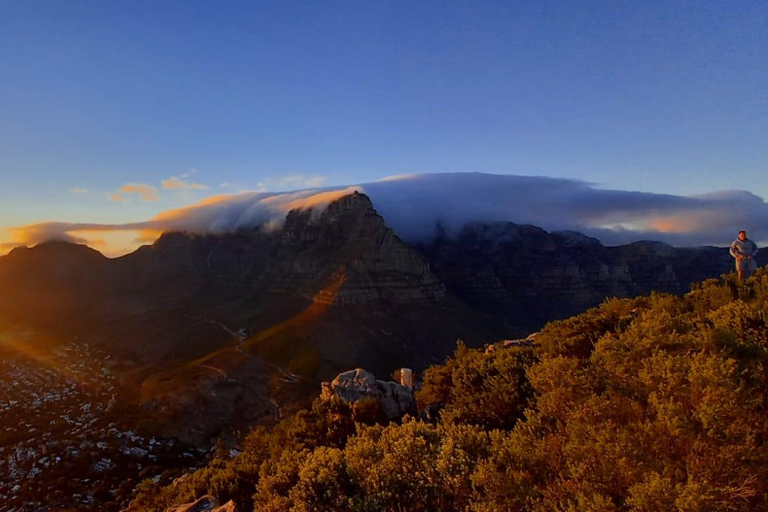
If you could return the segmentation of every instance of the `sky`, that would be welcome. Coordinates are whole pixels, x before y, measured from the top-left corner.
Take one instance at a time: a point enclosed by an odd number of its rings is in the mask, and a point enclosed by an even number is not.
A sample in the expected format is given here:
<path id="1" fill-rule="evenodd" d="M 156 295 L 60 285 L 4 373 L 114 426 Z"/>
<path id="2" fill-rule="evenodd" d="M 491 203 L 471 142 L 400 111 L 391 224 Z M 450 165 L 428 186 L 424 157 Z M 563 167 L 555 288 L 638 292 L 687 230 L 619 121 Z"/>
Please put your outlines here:
<path id="1" fill-rule="evenodd" d="M 224 193 L 286 191 L 372 183 L 395 174 L 465 173 L 558 178 L 584 183 L 589 189 L 626 192 L 644 200 L 666 195 L 683 198 L 740 189 L 754 195 L 730 195 L 734 207 L 748 211 L 768 193 L 768 5 L 764 2 L 669 1 L 627 2 L 364 2 L 138 1 L 0 0 L 0 231 L 0 244 L 15 240 L 8 228 L 50 222 L 121 224 L 142 222 Z M 136 241 L 119 234 L 101 249 L 118 253 Z"/>

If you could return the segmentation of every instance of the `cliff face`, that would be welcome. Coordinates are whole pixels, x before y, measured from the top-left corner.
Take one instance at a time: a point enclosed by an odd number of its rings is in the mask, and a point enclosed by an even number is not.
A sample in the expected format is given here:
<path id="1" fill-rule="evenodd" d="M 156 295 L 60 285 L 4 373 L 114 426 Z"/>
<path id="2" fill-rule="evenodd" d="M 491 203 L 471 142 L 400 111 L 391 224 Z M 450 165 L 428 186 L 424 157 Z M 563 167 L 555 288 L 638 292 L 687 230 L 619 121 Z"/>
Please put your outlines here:
<path id="1" fill-rule="evenodd" d="M 425 258 L 396 237 L 376 212 L 367 196 L 355 193 L 334 202 L 315 219 L 309 210 L 289 212 L 285 225 L 275 241 L 275 254 L 264 279 L 277 291 L 288 292 L 295 291 L 315 301 L 330 304 L 359 305 L 383 302 L 408 303 L 441 300 L 445 294 L 445 287 L 432 273 Z"/>
<path id="2" fill-rule="evenodd" d="M 382 302 L 408 303 L 442 299 L 445 294 L 444 286 L 431 272 L 425 258 L 396 237 L 376 212 L 367 196 L 356 193 L 333 202 L 320 215 L 311 210 L 296 210 L 289 212 L 283 229 L 272 231 L 251 230 L 230 234 L 201 236 L 173 233 L 164 235 L 152 246 L 115 261 L 115 271 L 120 275 L 119 286 L 137 289 L 155 287 L 161 282 L 166 288 L 175 289 L 182 282 L 254 291 L 296 295 L 317 302 L 329 304 L 361 305 Z"/>
<path id="3" fill-rule="evenodd" d="M 462 300 L 490 311 L 506 324 L 535 328 L 550 320 L 567 317 L 599 304 L 607 297 L 632 297 L 656 291 L 681 294 L 686 292 L 692 283 L 733 271 L 733 261 L 726 250 L 712 247 L 690 248 L 675 248 L 659 242 L 639 242 L 617 247 L 605 247 L 597 240 L 578 233 L 568 232 L 549 233 L 538 227 L 511 223 L 469 224 L 454 238 L 441 236 L 419 248 L 427 257 L 435 274 L 445 284 L 448 291 Z M 767 256 L 762 253 L 760 263 Z"/>

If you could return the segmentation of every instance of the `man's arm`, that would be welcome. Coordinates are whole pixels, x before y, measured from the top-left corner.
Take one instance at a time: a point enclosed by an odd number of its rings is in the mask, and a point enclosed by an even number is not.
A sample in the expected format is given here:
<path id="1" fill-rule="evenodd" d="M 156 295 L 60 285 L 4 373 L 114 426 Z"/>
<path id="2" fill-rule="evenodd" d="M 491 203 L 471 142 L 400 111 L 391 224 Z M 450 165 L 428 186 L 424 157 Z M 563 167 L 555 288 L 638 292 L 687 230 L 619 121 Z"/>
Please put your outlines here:
<path id="1" fill-rule="evenodd" d="M 730 248 L 730 253 L 732 257 L 736 259 L 739 259 L 743 256 L 737 246 L 736 242 L 733 242 Z"/>

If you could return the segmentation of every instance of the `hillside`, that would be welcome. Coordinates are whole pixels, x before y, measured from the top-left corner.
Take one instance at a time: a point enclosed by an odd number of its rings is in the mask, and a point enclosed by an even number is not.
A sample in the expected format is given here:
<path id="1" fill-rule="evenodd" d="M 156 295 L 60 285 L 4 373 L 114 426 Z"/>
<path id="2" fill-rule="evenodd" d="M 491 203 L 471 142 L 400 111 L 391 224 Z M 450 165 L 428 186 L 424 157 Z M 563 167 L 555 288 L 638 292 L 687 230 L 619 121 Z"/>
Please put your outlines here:
<path id="1" fill-rule="evenodd" d="M 419 398 L 422 405 L 437 401 L 445 405 L 439 420 L 434 424 L 410 420 L 385 425 L 354 423 L 349 405 L 339 401 L 316 401 L 312 408 L 285 420 L 272 430 L 255 429 L 244 440 L 242 453 L 233 456 L 222 449 L 207 466 L 170 484 L 174 474 L 143 483 L 130 511 L 162 511 L 169 505 L 190 502 L 208 492 L 223 501 L 232 499 L 241 511 L 324 510 L 328 511 L 465 510 L 479 511 L 558 510 L 624 511 L 768 511 L 768 446 L 764 437 L 768 423 L 768 272 L 762 270 L 744 286 L 734 283 L 732 275 L 696 285 L 683 297 L 659 293 L 633 299 L 612 299 L 580 315 L 548 324 L 536 338 L 535 346 L 470 350 L 461 343 L 450 359 L 425 371 Z"/>

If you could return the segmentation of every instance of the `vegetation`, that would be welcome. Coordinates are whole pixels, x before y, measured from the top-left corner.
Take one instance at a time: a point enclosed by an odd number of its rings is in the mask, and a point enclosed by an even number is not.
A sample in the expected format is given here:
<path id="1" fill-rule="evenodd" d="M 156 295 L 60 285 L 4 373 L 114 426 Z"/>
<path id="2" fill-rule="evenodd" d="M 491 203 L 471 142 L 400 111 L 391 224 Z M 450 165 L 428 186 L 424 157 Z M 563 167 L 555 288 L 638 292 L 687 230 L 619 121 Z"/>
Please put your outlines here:
<path id="1" fill-rule="evenodd" d="M 537 337 L 537 347 L 473 351 L 460 343 L 454 356 L 441 366 L 427 369 L 418 399 L 421 406 L 438 401 L 445 404 L 440 421 L 435 425 L 406 418 L 401 424 L 354 424 L 349 406 L 341 402 L 315 402 L 313 408 L 284 421 L 274 430 L 257 429 L 249 434 L 242 453 L 233 459 L 221 454 L 206 467 L 168 486 L 145 481 L 132 510 L 154 511 L 210 493 L 224 500 L 234 499 L 242 510 L 275 511 L 576 511 L 768 511 L 768 272 L 762 271 L 744 285 L 737 285 L 730 276 L 696 285 L 684 298 L 660 294 L 634 299 L 613 299 L 577 317 L 549 324 Z"/>

